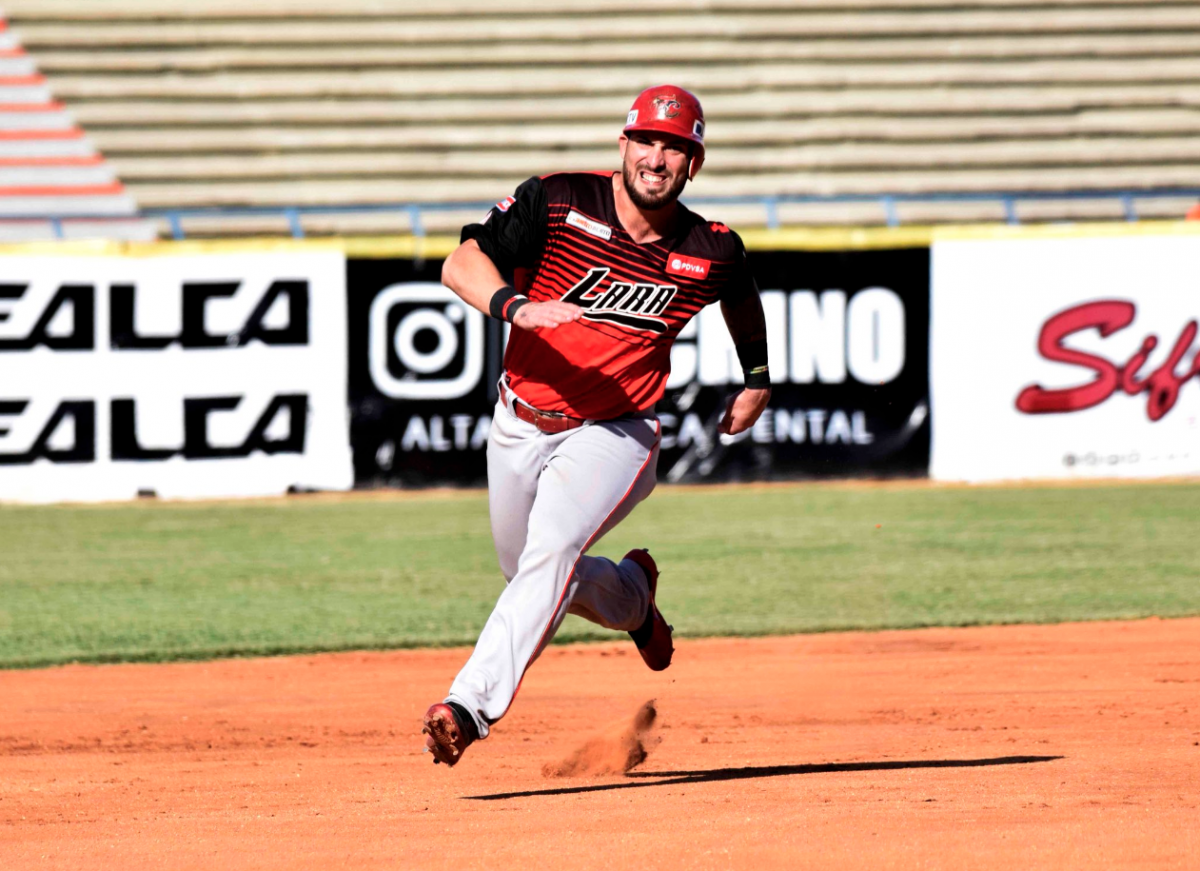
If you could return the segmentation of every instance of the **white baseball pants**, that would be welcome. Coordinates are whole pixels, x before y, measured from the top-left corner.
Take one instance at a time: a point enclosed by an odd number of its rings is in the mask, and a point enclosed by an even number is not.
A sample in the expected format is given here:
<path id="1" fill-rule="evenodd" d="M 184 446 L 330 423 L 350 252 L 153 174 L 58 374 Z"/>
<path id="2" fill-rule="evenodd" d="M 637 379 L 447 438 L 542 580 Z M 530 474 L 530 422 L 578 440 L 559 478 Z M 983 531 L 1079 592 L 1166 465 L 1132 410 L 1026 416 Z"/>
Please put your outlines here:
<path id="1" fill-rule="evenodd" d="M 653 414 L 591 423 L 562 433 L 547 434 L 515 416 L 502 398 L 496 407 L 487 450 L 491 525 L 500 567 L 508 583 L 480 635 L 472 655 L 455 680 L 447 698 L 472 712 L 481 738 L 507 712 L 525 672 L 553 636 L 568 612 L 610 629 L 631 631 L 643 624 L 649 605 L 648 581 L 634 562 L 584 556 L 593 544 L 628 515 L 655 488 L 661 426 Z"/>

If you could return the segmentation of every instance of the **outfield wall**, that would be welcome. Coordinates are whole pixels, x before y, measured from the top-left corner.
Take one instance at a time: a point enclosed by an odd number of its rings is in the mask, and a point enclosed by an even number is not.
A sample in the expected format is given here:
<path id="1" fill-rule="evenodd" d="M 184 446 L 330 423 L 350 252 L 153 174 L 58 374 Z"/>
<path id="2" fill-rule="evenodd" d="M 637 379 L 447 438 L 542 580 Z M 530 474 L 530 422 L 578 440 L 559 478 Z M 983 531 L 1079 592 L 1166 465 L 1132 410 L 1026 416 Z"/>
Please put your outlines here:
<path id="1" fill-rule="evenodd" d="M 154 494 L 174 498 L 264 495 L 300 489 L 483 483 L 485 438 L 496 398 L 505 327 L 466 307 L 438 282 L 453 238 L 356 240 L 51 244 L 0 248 L 0 500 L 95 501 Z M 752 232 L 745 237 L 767 312 L 774 391 L 772 407 L 753 430 L 732 439 L 715 434 L 724 398 L 741 374 L 717 308 L 704 311 L 682 335 L 672 353 L 672 374 L 659 413 L 664 425 L 661 481 L 728 480 L 825 475 L 931 475 L 943 481 L 1200 474 L 1198 353 L 1200 226 L 1144 223 L 1074 227 L 974 228 Z"/>

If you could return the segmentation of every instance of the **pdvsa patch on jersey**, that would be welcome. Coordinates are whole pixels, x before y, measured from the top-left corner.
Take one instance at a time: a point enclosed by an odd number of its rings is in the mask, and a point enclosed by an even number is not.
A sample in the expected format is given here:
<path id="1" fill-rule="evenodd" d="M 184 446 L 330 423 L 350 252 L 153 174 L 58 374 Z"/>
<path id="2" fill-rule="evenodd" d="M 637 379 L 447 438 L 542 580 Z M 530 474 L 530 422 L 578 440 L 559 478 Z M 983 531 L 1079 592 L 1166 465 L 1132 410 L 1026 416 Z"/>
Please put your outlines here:
<path id="1" fill-rule="evenodd" d="M 607 241 L 611 239 L 612 233 L 612 229 L 606 225 L 601 223 L 587 218 L 575 211 L 570 211 L 566 220 L 567 224 L 582 230 L 587 233 L 603 239 Z"/>
<path id="2" fill-rule="evenodd" d="M 711 265 L 711 261 L 690 257 L 684 255 L 672 254 L 668 262 L 666 272 L 670 274 L 700 279 L 707 278 Z"/>

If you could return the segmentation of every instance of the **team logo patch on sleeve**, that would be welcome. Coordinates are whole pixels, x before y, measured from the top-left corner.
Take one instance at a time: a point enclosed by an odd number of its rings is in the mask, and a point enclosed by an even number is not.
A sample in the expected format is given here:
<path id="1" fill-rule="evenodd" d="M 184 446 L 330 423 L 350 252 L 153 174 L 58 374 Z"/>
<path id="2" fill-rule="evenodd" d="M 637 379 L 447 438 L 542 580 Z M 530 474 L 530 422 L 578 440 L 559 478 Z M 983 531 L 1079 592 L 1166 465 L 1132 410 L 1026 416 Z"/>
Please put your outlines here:
<path id="1" fill-rule="evenodd" d="M 506 212 L 516 201 L 514 196 L 508 196 L 497 203 L 495 208 L 502 213 Z"/>
<path id="2" fill-rule="evenodd" d="M 675 254 L 671 254 L 668 260 L 666 272 L 670 274 L 699 279 L 707 278 L 711 265 L 711 261 Z"/>
<path id="3" fill-rule="evenodd" d="M 585 217 L 577 211 L 571 210 L 566 220 L 567 224 L 582 230 L 587 233 L 603 239 L 607 241 L 611 239 L 613 230 L 610 227 L 602 223 L 589 219 Z"/>

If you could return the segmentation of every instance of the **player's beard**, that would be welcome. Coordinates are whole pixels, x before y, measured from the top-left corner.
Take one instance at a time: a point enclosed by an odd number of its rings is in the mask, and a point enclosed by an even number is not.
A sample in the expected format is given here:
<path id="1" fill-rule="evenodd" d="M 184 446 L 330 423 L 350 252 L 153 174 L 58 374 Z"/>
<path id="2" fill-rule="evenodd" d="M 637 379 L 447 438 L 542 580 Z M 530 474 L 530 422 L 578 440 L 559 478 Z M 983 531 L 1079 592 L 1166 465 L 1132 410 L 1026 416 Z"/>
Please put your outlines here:
<path id="1" fill-rule="evenodd" d="M 644 211 L 654 211 L 659 210 L 675 202 L 686 185 L 687 179 L 686 175 L 682 173 L 671 179 L 660 189 L 649 194 L 645 194 L 637 188 L 636 183 L 638 179 L 639 170 L 636 166 L 632 167 L 626 162 L 622 171 L 624 187 L 630 199 L 636 207 Z"/>

